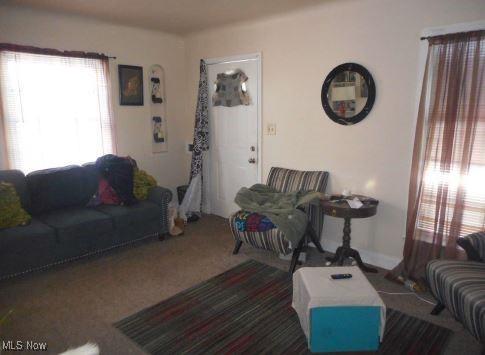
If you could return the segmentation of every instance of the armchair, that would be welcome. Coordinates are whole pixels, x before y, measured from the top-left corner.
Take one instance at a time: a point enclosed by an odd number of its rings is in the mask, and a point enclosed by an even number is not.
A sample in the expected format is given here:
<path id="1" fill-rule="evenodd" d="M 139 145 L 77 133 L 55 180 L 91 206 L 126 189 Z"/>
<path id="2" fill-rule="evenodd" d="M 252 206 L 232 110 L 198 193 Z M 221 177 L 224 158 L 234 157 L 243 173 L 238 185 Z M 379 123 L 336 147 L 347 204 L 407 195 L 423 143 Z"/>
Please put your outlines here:
<path id="1" fill-rule="evenodd" d="M 242 232 L 237 229 L 235 221 L 235 213 L 229 219 L 231 229 L 235 242 L 235 246 L 233 254 L 237 254 L 242 244 L 246 243 L 258 248 L 286 255 L 293 252 L 292 259 L 290 266 L 290 273 L 295 270 L 299 255 L 308 236 L 320 252 L 324 252 L 319 240 L 319 236 L 323 226 L 323 214 L 319 205 L 309 205 L 306 210 L 309 222 L 304 236 L 298 245 L 293 245 L 287 240 L 282 232 L 277 228 L 264 232 Z M 325 171 L 301 171 L 275 167 L 272 166 L 266 184 L 282 192 L 291 192 L 301 190 L 312 190 L 321 192 L 325 192 L 329 174 Z"/>
<path id="2" fill-rule="evenodd" d="M 460 238 L 457 243 L 460 246 L 467 252 L 468 261 L 448 260 L 434 260 L 428 263 L 426 269 L 426 277 L 431 291 L 438 302 L 430 314 L 437 315 L 446 307 L 453 316 L 465 326 L 476 339 L 485 344 L 485 235 L 485 231 L 483 231 Z"/>

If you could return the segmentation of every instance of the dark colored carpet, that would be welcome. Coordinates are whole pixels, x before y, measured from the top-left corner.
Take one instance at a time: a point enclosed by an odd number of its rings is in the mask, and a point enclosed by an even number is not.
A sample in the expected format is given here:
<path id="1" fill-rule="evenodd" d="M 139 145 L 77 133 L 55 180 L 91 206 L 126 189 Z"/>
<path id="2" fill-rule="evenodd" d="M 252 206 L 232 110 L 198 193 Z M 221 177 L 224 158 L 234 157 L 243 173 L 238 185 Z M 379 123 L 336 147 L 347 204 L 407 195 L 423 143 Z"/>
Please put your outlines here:
<path id="1" fill-rule="evenodd" d="M 308 353 L 306 338 L 301 329 L 297 315 L 291 307 L 292 291 L 292 283 L 288 273 L 264 264 L 250 260 L 200 284 L 178 294 L 158 304 L 141 311 L 115 324 L 118 329 L 149 353 L 156 354 L 179 353 L 201 354 L 220 353 L 241 353 L 304 354 Z M 440 354 L 452 333 L 450 330 L 404 314 L 396 310 L 388 309 L 385 335 L 379 354 Z"/>

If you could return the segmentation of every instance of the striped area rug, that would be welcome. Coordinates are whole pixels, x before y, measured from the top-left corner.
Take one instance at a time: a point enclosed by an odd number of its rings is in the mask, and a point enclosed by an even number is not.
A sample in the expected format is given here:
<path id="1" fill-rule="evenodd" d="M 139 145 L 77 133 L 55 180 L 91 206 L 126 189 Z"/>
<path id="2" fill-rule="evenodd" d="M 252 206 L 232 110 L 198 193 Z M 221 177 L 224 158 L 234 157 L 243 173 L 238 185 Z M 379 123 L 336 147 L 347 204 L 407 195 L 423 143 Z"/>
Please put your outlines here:
<path id="1" fill-rule="evenodd" d="M 116 323 L 115 326 L 147 352 L 153 354 L 230 354 L 237 353 L 260 354 L 309 354 L 306 339 L 301 329 L 297 315 L 291 307 L 292 293 L 292 282 L 288 273 L 267 265 L 250 260 L 215 277 Z M 440 354 L 452 332 L 447 329 L 388 308 L 385 336 L 379 354 Z"/>

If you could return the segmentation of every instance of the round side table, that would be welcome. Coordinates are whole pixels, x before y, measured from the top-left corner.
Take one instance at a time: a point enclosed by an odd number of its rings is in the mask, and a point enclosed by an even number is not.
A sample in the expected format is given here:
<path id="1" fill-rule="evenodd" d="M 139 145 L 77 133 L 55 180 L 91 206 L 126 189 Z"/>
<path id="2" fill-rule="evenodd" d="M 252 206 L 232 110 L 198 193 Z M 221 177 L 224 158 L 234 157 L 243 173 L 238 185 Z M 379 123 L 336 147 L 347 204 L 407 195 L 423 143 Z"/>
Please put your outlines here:
<path id="1" fill-rule="evenodd" d="M 327 258 L 328 261 L 342 265 L 345 259 L 350 257 L 354 259 L 363 271 L 377 273 L 377 269 L 364 265 L 362 260 L 358 251 L 350 247 L 351 235 L 351 218 L 367 218 L 375 215 L 377 211 L 377 206 L 379 202 L 377 200 L 361 195 L 353 195 L 346 198 L 351 199 L 358 197 L 364 204 L 359 208 L 351 208 L 345 200 L 339 199 L 321 199 L 320 201 L 324 214 L 327 215 L 344 219 L 344 226 L 343 230 L 342 245 L 337 248 L 334 257 Z"/>

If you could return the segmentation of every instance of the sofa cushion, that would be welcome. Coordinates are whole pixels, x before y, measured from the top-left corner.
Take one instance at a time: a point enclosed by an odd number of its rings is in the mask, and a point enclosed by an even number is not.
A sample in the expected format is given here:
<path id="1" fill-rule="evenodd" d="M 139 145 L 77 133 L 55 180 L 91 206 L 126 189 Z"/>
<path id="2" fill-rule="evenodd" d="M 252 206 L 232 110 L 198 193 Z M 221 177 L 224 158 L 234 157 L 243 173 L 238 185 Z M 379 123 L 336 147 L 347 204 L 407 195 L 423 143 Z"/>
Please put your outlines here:
<path id="1" fill-rule="evenodd" d="M 10 274 L 26 271 L 30 269 L 50 264 L 57 261 L 53 252 L 56 248 L 56 234 L 54 229 L 35 218 L 34 217 L 28 225 L 5 229 L 0 230 L 0 278 Z"/>
<path id="2" fill-rule="evenodd" d="M 60 248 L 58 254 L 67 257 L 73 253 L 80 256 L 84 253 L 116 244 L 117 241 L 113 239 L 114 230 L 111 218 L 107 215 L 90 208 L 68 208 L 61 210 L 53 211 L 39 216 L 39 219 L 56 230 L 57 239 L 60 244 Z"/>
<path id="3" fill-rule="evenodd" d="M 122 228 L 133 225 L 142 224 L 147 221 L 150 221 L 156 219 L 161 219 L 161 211 L 159 206 L 152 202 L 146 201 L 141 201 L 133 205 L 128 206 L 101 205 L 95 209 L 113 218 L 114 223 L 116 228 Z"/>
<path id="4" fill-rule="evenodd" d="M 119 240 L 123 242 L 140 238 L 145 236 L 157 234 L 162 232 L 162 208 L 153 202 L 145 201 L 140 201 L 134 205 L 128 206 L 116 206 L 104 205 L 97 207 L 97 210 L 110 216 L 113 220 Z"/>
<path id="5" fill-rule="evenodd" d="M 10 183 L 14 186 L 17 193 L 20 199 L 23 208 L 28 211 L 30 210 L 30 198 L 28 189 L 26 179 L 24 175 L 21 171 L 17 170 L 0 170 L 0 181 L 2 181 Z"/>
<path id="6" fill-rule="evenodd" d="M 68 166 L 66 167 L 42 170 L 36 171 L 28 174 L 26 178 L 31 197 L 32 213 L 37 215 L 63 208 L 85 206 L 97 188 L 97 176 L 91 167 Z"/>

